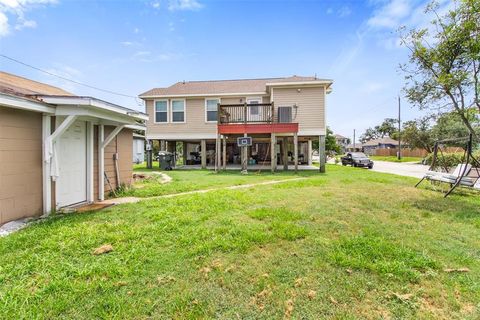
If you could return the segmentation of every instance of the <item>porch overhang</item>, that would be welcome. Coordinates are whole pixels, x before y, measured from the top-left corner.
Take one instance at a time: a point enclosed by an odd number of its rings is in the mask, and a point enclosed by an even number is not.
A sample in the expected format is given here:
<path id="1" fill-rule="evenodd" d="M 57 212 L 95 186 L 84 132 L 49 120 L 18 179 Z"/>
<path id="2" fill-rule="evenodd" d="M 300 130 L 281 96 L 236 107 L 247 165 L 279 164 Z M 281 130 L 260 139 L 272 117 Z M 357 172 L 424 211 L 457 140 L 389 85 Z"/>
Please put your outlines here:
<path id="1" fill-rule="evenodd" d="M 257 124 L 248 123 L 244 124 L 218 124 L 218 133 L 223 135 L 224 134 L 241 134 L 248 133 L 252 134 L 271 133 L 297 133 L 299 128 L 298 123 L 279 123 Z"/>

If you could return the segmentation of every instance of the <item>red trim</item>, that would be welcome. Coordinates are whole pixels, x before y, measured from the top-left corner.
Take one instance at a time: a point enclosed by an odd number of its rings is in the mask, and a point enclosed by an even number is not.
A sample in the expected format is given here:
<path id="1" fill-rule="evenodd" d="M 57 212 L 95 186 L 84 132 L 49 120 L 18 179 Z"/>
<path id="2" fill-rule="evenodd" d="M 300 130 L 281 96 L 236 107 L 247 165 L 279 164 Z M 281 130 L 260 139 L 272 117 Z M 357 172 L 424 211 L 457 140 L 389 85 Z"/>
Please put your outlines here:
<path id="1" fill-rule="evenodd" d="M 222 124 L 218 125 L 218 134 L 233 134 L 256 133 L 291 133 L 298 132 L 298 123 L 275 123 L 271 124 Z"/>

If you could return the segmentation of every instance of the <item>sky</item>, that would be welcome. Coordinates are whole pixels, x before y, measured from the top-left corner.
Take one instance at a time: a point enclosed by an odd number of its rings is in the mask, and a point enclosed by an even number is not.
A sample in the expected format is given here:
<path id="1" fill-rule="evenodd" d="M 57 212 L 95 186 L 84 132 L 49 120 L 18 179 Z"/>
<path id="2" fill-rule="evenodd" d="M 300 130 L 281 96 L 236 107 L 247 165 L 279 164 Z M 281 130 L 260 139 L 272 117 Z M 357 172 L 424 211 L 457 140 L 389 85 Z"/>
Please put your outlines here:
<path id="1" fill-rule="evenodd" d="M 50 0 L 0 0 L 0 53 L 51 73 L 105 90 L 119 93 L 127 96 L 117 95 L 75 84 L 0 57 L 0 70 L 61 87 L 76 94 L 92 96 L 144 112 L 143 104 L 136 96 L 154 87 L 167 87 L 179 81 L 278 77 L 296 75 L 333 79 L 332 93 L 327 96 L 327 124 L 334 132 L 352 138 L 354 128 L 358 136 L 367 128 L 378 124 L 386 117 L 397 117 L 398 99 L 404 83 L 404 76 L 399 69 L 399 64 L 408 62 L 408 51 L 400 45 L 397 31 L 400 26 L 415 28 L 427 25 L 430 18 L 423 13 L 426 0 L 306 1 L 166 0 L 131 1 L 125 0 L 94 1 Z M 402 96 L 402 120 L 412 119 L 420 115 L 419 111 L 411 107 Z M 448 6 L 448 0 L 444 0 L 443 5 Z"/>

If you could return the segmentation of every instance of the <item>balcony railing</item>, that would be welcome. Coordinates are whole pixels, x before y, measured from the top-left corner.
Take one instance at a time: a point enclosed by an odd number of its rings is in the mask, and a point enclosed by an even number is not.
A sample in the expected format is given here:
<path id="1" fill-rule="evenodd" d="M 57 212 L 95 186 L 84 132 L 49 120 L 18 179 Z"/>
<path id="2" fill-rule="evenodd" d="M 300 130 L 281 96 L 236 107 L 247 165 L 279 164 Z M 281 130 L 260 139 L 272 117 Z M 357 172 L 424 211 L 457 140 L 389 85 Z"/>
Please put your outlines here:
<path id="1" fill-rule="evenodd" d="M 264 103 L 260 104 L 232 104 L 226 105 L 218 104 L 218 124 L 229 124 L 252 123 L 273 123 L 275 118 L 275 111 L 273 103 Z"/>

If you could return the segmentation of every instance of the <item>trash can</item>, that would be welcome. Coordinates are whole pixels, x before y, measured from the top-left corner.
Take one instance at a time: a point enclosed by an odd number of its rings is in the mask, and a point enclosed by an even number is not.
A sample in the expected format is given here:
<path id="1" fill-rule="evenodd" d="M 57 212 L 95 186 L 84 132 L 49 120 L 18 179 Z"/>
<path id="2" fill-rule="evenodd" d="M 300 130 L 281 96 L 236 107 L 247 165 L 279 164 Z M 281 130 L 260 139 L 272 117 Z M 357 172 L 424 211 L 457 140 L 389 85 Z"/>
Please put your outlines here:
<path id="1" fill-rule="evenodd" d="M 173 168 L 174 153 L 164 151 L 160 151 L 159 154 L 159 166 L 161 170 L 172 170 Z"/>

